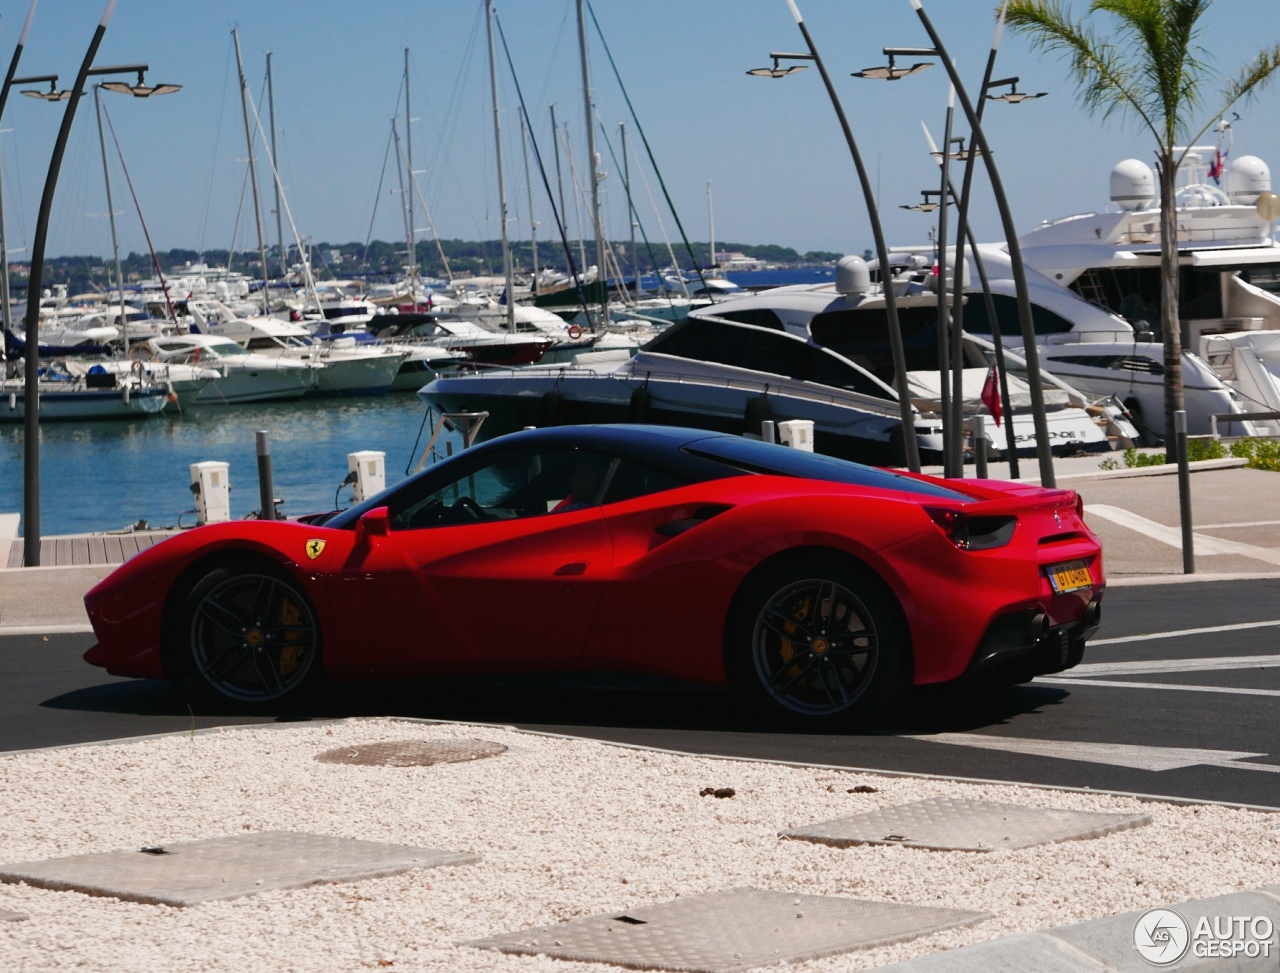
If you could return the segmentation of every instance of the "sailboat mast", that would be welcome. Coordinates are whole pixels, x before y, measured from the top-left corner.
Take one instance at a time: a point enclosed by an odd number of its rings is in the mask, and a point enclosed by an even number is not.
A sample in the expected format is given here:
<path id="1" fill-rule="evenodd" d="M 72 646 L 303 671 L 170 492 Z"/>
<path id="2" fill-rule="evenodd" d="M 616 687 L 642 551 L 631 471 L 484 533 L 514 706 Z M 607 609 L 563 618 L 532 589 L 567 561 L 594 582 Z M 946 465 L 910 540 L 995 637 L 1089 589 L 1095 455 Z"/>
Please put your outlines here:
<path id="1" fill-rule="evenodd" d="M 537 255 L 536 234 L 537 223 L 533 214 L 533 200 L 532 183 L 530 178 L 528 158 L 528 141 L 524 116 L 522 112 L 519 117 L 525 181 L 528 195 L 528 216 L 530 228 L 533 291 L 537 293 L 537 287 L 539 264 Z"/>
<path id="2" fill-rule="evenodd" d="M 248 156 L 248 162 L 263 283 L 263 298 L 264 314 L 270 313 L 267 263 L 260 204 L 253 147 L 254 141 L 250 124 L 247 87 L 237 29 L 232 29 L 239 78 L 243 116 Z"/>
<path id="3" fill-rule="evenodd" d="M 555 105 L 549 105 L 554 149 L 559 201 L 560 206 L 559 210 L 561 222 L 567 227 L 568 216 L 565 203 L 564 186 L 561 163 L 560 150 L 559 130 L 555 112 Z"/>
<path id="4" fill-rule="evenodd" d="M 408 196 L 408 249 L 406 271 L 409 284 L 411 300 L 416 303 L 416 282 L 418 268 L 415 233 L 413 188 L 414 184 L 414 173 L 412 155 L 410 96 L 409 50 L 408 46 L 404 50 L 405 125 L 405 140 L 407 175 L 409 189 Z"/>
<path id="5" fill-rule="evenodd" d="M 625 123 L 620 123 L 621 147 L 624 172 L 624 184 L 627 200 L 628 220 L 630 231 L 630 242 L 633 270 L 633 300 L 639 300 L 640 291 L 639 260 L 635 236 L 637 225 L 631 191 L 631 183 L 629 175 L 629 160 L 627 146 Z"/>
<path id="6" fill-rule="evenodd" d="M 110 226 L 119 300 L 119 320 L 124 354 L 127 359 L 129 352 L 129 338 L 127 330 L 124 294 L 124 284 L 119 252 L 117 231 L 103 127 L 100 97 L 100 85 L 94 84 L 95 108 L 103 167 L 107 206 Z"/>
<path id="7" fill-rule="evenodd" d="M 276 140 L 276 134 L 272 64 L 272 52 L 268 51 L 266 55 L 266 70 L 270 129 L 271 153 L 273 159 L 278 161 L 279 157 Z M 281 195 L 278 181 L 273 180 L 275 200 L 275 209 L 278 250 L 282 278 L 288 273 L 287 257 L 283 233 Z"/>
<path id="8" fill-rule="evenodd" d="M 707 183 L 707 197 L 710 241 L 709 239 L 710 253 L 710 269 L 715 270 L 717 266 L 716 255 L 713 202 L 712 193 L 712 184 L 709 180 Z"/>
<path id="9" fill-rule="evenodd" d="M 486 0 L 486 21 L 489 55 L 489 63 L 493 112 L 496 156 L 496 173 L 498 182 L 502 251 L 506 290 L 505 298 L 507 330 L 515 331 L 514 308 L 514 284 L 508 230 L 508 213 L 503 172 L 503 157 L 502 153 L 495 52 L 493 32 L 493 9 L 492 0 Z"/>
<path id="10" fill-rule="evenodd" d="M 399 167 L 401 148 L 401 141 L 398 131 L 397 119 L 393 117 L 391 123 L 396 154 L 398 179 L 402 198 L 402 217 L 405 223 L 406 241 L 407 246 L 411 249 L 412 243 L 411 217 L 409 215 L 409 207 L 408 196 L 410 191 L 406 189 L 404 172 Z M 408 269 L 406 265 L 406 273 L 408 276 Z"/>
<path id="11" fill-rule="evenodd" d="M 587 149 L 591 194 L 591 217 L 595 238 L 596 263 L 602 288 L 602 302 L 600 310 L 600 325 L 604 326 L 609 321 L 607 277 L 600 213 L 599 190 L 599 162 L 595 147 L 592 97 L 587 52 L 583 0 L 576 1 L 584 100 Z"/>

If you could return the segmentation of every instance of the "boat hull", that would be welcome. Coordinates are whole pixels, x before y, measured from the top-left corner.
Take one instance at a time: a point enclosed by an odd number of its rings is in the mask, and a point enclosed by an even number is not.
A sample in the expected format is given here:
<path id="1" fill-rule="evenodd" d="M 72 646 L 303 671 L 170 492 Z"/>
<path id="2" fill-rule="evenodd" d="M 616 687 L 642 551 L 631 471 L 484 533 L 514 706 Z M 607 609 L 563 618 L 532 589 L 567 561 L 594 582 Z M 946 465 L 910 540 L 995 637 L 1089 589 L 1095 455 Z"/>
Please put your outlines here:
<path id="1" fill-rule="evenodd" d="M 146 388 L 126 391 L 121 389 L 101 390 L 91 389 L 39 390 L 39 421 L 68 421 L 134 419 L 159 414 L 168 402 L 168 390 Z M 17 422 L 25 420 L 25 392 L 7 385 L 0 390 L 0 422 Z"/>

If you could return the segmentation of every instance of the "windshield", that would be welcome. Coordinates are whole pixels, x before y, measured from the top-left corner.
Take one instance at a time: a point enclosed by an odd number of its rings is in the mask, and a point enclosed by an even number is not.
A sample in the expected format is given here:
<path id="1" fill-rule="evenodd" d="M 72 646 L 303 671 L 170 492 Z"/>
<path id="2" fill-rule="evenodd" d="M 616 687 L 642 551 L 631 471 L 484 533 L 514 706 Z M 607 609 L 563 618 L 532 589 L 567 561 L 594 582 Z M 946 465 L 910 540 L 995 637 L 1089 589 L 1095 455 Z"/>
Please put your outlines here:
<path id="1" fill-rule="evenodd" d="M 687 452 L 755 473 L 801 477 L 911 493 L 963 502 L 972 501 L 971 497 L 931 482 L 923 481 L 891 471 L 792 448 L 739 437 L 725 436 L 694 441 L 683 448 Z"/>
<path id="2" fill-rule="evenodd" d="M 246 350 L 235 343 L 229 342 L 220 342 L 220 343 L 208 345 L 207 347 L 209 351 L 220 356 L 229 357 L 249 354 Z"/>

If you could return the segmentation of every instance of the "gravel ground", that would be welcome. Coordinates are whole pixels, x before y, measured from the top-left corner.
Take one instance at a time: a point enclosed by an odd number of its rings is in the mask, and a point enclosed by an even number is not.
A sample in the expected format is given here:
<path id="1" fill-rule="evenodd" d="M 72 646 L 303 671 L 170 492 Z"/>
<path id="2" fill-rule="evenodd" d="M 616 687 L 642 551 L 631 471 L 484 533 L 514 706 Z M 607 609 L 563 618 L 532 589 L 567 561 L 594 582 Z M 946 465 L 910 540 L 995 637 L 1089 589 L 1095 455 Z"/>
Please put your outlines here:
<path id="1" fill-rule="evenodd" d="M 1113 796 L 905 778 L 665 754 L 484 726 L 355 719 L 345 722 L 174 736 L 122 744 L 0 755 L 0 862 L 15 862 L 259 831 L 290 830 L 478 853 L 480 864 L 418 871 L 388 878 L 257 895 L 182 909 L 0 884 L 0 909 L 28 914 L 27 921 L 0 923 L 0 967 L 8 971 L 82 969 L 98 971 L 339 971 L 364 969 L 605 973 L 618 967 L 501 954 L 457 945 L 489 935 L 739 886 L 988 911 L 995 917 L 973 927 L 798 965 L 804 973 L 859 970 L 1013 933 L 1280 882 L 1280 822 L 1275 815 L 1215 806 L 1186 807 Z M 1100 838 L 998 853 L 934 852 L 885 845 L 838 849 L 778 838 L 779 830 L 940 795 L 1037 806 L 1151 814 L 1152 825 Z M 509 746 L 503 755 L 467 763 L 401 768 L 321 764 L 313 757 L 332 748 L 384 740 L 484 739 Z M 735 789 L 732 798 L 700 797 L 705 787 Z"/>

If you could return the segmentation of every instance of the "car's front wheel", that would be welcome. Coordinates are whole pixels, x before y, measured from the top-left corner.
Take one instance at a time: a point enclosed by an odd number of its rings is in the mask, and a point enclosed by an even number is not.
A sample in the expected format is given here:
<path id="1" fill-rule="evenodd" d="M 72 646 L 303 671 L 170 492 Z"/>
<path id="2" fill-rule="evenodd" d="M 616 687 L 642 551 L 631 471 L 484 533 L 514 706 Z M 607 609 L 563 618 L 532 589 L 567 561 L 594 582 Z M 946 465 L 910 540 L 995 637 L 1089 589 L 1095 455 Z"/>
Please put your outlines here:
<path id="1" fill-rule="evenodd" d="M 791 723 L 816 729 L 841 728 L 879 718 L 903 697 L 910 684 L 909 640 L 892 590 L 869 571 L 835 558 L 818 557 L 779 565 L 752 580 L 735 604 L 735 615 L 730 624 L 726 660 L 732 687 L 758 710 Z"/>
<path id="2" fill-rule="evenodd" d="M 200 696 L 241 708 L 265 710 L 296 702 L 314 687 L 320 676 L 321 636 L 311 603 L 296 581 L 281 569 L 267 562 L 245 561 L 213 568 L 193 585 L 184 602 L 179 634 L 186 648 L 186 670 Z"/>

